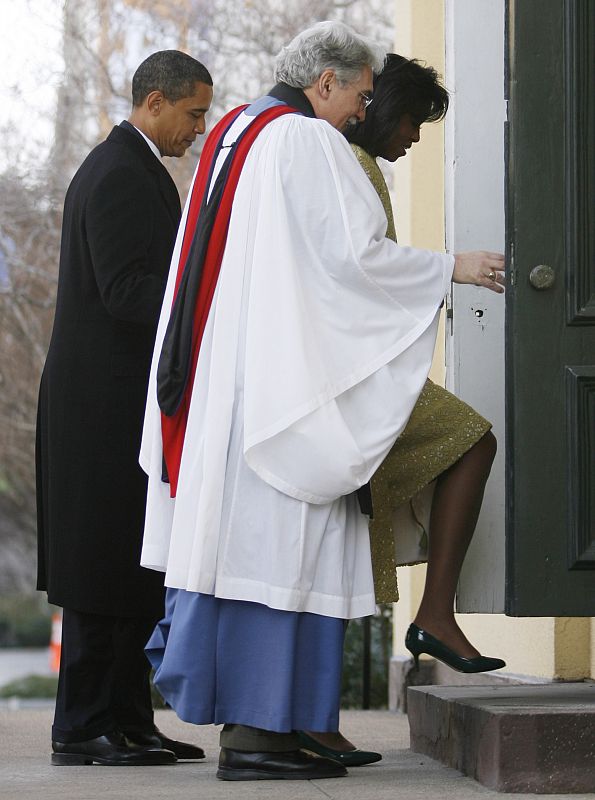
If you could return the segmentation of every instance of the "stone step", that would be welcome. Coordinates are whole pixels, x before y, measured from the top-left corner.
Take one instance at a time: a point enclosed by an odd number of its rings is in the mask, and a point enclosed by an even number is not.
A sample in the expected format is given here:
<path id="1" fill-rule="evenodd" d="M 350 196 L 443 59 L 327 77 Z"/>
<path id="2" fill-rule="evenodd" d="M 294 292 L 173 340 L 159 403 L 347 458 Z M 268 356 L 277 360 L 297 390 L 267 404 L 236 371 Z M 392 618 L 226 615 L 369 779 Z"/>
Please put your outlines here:
<path id="1" fill-rule="evenodd" d="M 408 710 L 412 751 L 426 754 L 474 778 L 486 786 L 497 791 L 534 793 L 566 793 L 595 792 L 595 685 L 591 683 L 565 683 L 540 686 L 482 686 L 456 687 L 436 686 L 412 687 L 408 689 Z"/>

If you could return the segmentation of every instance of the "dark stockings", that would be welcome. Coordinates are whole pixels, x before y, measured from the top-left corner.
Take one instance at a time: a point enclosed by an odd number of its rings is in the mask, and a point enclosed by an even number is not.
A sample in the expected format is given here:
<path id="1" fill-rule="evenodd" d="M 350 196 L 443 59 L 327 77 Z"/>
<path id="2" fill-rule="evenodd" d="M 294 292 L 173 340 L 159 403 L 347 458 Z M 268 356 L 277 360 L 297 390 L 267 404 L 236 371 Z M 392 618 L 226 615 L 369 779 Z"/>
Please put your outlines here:
<path id="1" fill-rule="evenodd" d="M 496 439 L 492 433 L 488 432 L 452 466 L 439 476 L 435 490 L 430 520 L 428 562 L 424 592 L 415 621 L 417 625 L 436 637 L 461 656 L 470 658 L 479 655 L 478 651 L 470 644 L 457 624 L 454 615 L 454 598 L 461 568 L 479 516 L 485 486 L 496 452 Z"/>

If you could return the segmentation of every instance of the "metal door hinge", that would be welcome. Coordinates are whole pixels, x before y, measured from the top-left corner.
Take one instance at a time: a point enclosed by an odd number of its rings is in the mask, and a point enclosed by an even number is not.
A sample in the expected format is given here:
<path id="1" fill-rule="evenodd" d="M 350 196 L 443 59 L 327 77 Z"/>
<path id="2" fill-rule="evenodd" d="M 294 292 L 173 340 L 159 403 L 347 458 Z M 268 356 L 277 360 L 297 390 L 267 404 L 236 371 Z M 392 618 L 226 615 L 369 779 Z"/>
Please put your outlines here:
<path id="1" fill-rule="evenodd" d="M 452 292 L 448 292 L 446 296 L 445 301 L 445 317 L 447 321 L 447 325 L 448 333 L 452 336 L 454 332 L 454 316 L 453 301 Z"/>

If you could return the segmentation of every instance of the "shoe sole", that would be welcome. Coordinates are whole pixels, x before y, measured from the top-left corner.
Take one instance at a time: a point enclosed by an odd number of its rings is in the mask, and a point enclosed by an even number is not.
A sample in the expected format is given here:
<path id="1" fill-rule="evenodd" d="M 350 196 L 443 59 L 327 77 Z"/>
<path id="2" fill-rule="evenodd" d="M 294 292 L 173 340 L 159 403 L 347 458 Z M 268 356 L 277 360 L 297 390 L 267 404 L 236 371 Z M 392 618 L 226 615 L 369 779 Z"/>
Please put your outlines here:
<path id="1" fill-rule="evenodd" d="M 477 674 L 494 671 L 506 667 L 505 661 L 494 666 L 490 666 L 480 665 L 476 667 L 472 665 L 456 665 L 445 659 L 442 655 L 437 653 L 428 645 L 427 649 L 416 651 L 407 646 L 407 648 L 413 657 L 415 664 L 415 670 L 419 672 L 419 656 L 423 654 L 427 655 L 439 661 L 451 669 L 462 674 Z"/>
<path id="2" fill-rule="evenodd" d="M 175 764 L 175 761 L 171 761 L 139 760 L 131 762 L 122 762 L 100 757 L 93 757 L 80 754 L 53 753 L 51 756 L 51 765 L 58 766 L 87 766 L 91 765 L 120 766 L 167 766 Z"/>
<path id="3" fill-rule="evenodd" d="M 364 766 L 376 763 L 382 760 L 382 756 L 375 758 L 368 758 L 361 760 L 354 760 L 344 759 L 328 756 L 328 758 L 333 758 L 339 763 L 343 766 L 347 768 L 351 768 Z"/>
<path id="4" fill-rule="evenodd" d="M 177 753 L 175 753 L 177 759 L 180 760 L 200 760 L 205 759 L 206 755 L 205 754 L 199 755 L 181 755 Z"/>
<path id="5" fill-rule="evenodd" d="M 370 756 L 366 757 L 362 755 L 358 757 L 352 754 L 353 751 L 347 751 L 343 753 L 327 750 L 325 748 L 315 749 L 309 744 L 303 744 L 301 749 L 314 755 L 321 756 L 334 762 L 346 768 L 359 767 L 379 762 L 382 758 L 382 754 L 378 754 L 373 757 Z"/>
<path id="6" fill-rule="evenodd" d="M 231 769 L 222 767 L 217 770 L 216 777 L 221 780 L 238 781 L 273 780 L 313 780 L 346 777 L 347 772 L 322 774 L 317 774 L 272 772 L 254 769 Z"/>

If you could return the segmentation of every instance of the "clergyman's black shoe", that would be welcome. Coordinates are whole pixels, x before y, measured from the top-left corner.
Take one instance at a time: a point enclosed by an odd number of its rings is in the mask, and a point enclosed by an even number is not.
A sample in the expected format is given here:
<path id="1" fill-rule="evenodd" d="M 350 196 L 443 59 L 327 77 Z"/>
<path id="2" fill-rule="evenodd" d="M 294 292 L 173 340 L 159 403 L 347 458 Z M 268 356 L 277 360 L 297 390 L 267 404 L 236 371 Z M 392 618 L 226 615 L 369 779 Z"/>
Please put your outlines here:
<path id="1" fill-rule="evenodd" d="M 347 774 L 347 770 L 337 762 L 298 750 L 287 752 L 246 752 L 225 748 L 221 748 L 217 778 L 224 780 L 246 781 L 251 780 L 313 780 L 317 779 L 342 777 Z"/>
<path id="2" fill-rule="evenodd" d="M 111 766 L 144 766 L 172 764 L 176 762 L 176 757 L 172 751 L 155 747 L 142 747 L 129 743 L 120 732 L 112 732 L 93 739 L 81 742 L 67 743 L 52 741 L 53 752 L 51 758 L 52 765 L 65 766 L 90 765 L 94 763 Z"/>
<path id="3" fill-rule="evenodd" d="M 161 748 L 173 752 L 177 759 L 201 759 L 205 758 L 204 750 L 196 745 L 171 739 L 163 734 L 160 730 L 156 729 L 152 732 L 124 732 L 126 739 L 133 744 L 145 747 Z"/>

